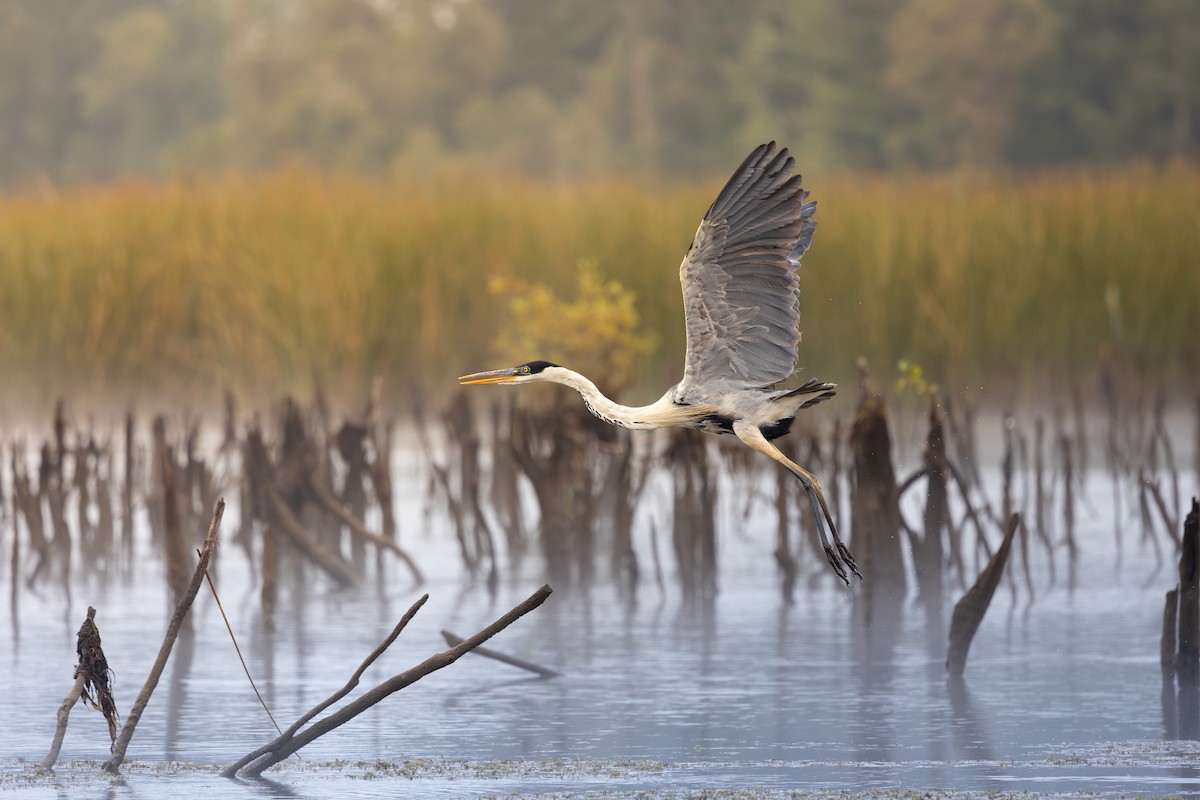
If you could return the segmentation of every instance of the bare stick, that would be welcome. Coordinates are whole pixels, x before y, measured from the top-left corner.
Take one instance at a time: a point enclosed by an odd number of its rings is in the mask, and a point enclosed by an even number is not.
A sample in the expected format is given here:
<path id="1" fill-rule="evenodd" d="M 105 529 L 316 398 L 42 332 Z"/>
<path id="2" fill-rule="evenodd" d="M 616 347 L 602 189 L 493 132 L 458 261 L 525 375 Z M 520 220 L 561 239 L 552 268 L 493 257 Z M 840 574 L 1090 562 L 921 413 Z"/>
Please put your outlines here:
<path id="1" fill-rule="evenodd" d="M 286 732 L 281 732 L 280 739 L 291 737 L 304 725 L 318 714 L 345 696 L 358 685 L 361 676 L 370 665 L 390 646 L 428 599 L 429 595 L 425 594 L 412 605 L 392 631 L 360 665 L 347 683 L 339 690 L 313 708 L 292 724 Z M 247 755 L 221 772 L 224 777 L 233 777 L 245 765 L 271 751 L 274 742 Z"/>
<path id="2" fill-rule="evenodd" d="M 152 669 L 128 716 L 113 750 L 113 756 L 102 766 L 106 771 L 115 774 L 124 760 L 125 754 L 137 724 L 160 678 L 184 620 L 203 581 L 206 570 L 217 542 L 217 534 L 225 507 L 223 497 L 217 501 L 212 521 L 204 543 L 199 563 L 185 594 L 180 598 Z"/>
<path id="3" fill-rule="evenodd" d="M 558 672 L 515 657 L 510 656 L 485 647 L 478 647 L 473 650 L 474 654 L 495 660 L 536 674 L 543 678 L 551 678 L 559 676 Z M 450 632 L 442 629 L 441 633 L 447 644 L 453 647 L 460 644 L 465 640 Z"/>
<path id="4" fill-rule="evenodd" d="M 263 754 L 243 769 L 244 774 L 257 778 L 262 772 L 326 733 L 339 727 L 392 694 L 436 671 L 448 666 L 542 604 L 552 591 L 550 585 L 544 585 L 531 596 L 497 620 L 459 645 L 430 657 L 420 664 L 383 682 L 346 706 L 301 732 L 292 736 L 285 735 L 263 749 Z"/>
<path id="5" fill-rule="evenodd" d="M 46 769 L 50 769 L 55 763 L 59 755 L 67 727 L 70 711 L 81 695 L 85 678 L 85 673 L 77 668 L 73 687 L 65 698 L 57 713 L 57 727 L 49 753 L 41 762 L 41 766 Z"/>

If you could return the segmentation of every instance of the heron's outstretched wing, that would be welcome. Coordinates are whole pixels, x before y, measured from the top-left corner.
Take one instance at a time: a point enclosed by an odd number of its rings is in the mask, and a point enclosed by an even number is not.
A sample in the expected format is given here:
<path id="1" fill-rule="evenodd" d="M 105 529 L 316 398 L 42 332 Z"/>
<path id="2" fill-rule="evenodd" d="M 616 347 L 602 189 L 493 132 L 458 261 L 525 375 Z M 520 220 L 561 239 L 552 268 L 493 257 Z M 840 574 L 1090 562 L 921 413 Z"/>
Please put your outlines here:
<path id="1" fill-rule="evenodd" d="M 815 201 L 805 202 L 809 194 L 801 188 L 801 176 L 791 174 L 795 163 L 785 147 L 778 150 L 773 142 L 757 147 L 730 178 L 706 214 L 680 267 L 686 322 L 687 346 L 684 376 L 676 390 L 676 400 L 691 404 L 711 402 L 724 391 L 767 388 L 784 380 L 794 371 L 799 337 L 799 261 L 813 238 Z"/>

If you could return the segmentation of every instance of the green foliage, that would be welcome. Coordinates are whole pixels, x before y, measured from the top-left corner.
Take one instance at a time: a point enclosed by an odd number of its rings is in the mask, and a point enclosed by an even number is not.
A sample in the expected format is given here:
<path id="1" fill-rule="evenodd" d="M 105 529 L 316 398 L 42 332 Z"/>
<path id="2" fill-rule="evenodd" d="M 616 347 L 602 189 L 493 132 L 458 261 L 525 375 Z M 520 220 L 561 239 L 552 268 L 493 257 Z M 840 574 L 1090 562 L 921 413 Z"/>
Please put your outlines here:
<path id="1" fill-rule="evenodd" d="M 922 367 L 918 364 L 907 359 L 901 359 L 898 363 L 897 368 L 900 375 L 896 382 L 895 388 L 899 393 L 909 388 L 921 395 L 936 393 L 937 386 L 926 381 Z"/>
<path id="2" fill-rule="evenodd" d="M 510 277 L 496 276 L 490 282 L 491 293 L 507 300 L 509 318 L 502 325 L 495 349 L 500 360 L 513 364 L 536 359 L 545 359 L 580 371 L 603 383 L 607 391 L 616 393 L 629 386 L 638 376 L 646 360 L 654 351 L 654 336 L 638 334 L 639 322 L 635 294 L 616 281 L 603 279 L 595 261 L 583 260 L 578 265 L 578 296 L 572 301 L 563 301 L 548 287 Z"/>

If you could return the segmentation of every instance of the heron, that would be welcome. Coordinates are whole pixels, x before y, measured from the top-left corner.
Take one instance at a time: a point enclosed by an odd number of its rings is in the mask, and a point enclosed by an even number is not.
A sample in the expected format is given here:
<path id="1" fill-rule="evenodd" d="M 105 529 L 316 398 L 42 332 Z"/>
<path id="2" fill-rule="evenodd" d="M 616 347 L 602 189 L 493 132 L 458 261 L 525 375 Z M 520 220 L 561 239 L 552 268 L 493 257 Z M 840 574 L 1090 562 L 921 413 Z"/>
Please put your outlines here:
<path id="1" fill-rule="evenodd" d="M 640 430 L 682 426 L 708 433 L 736 436 L 742 443 L 778 462 L 800 481 L 809 499 L 821 543 L 831 568 L 848 587 L 850 574 L 863 578 L 839 534 L 818 479 L 779 450 L 771 441 L 789 433 L 798 412 L 835 396 L 837 385 L 812 379 L 793 389 L 782 386 L 795 372 L 799 340 L 799 266 L 816 230 L 816 200 L 809 200 L 788 149 L 771 142 L 756 147 L 736 170 L 709 207 L 679 268 L 686 325 L 686 353 L 682 379 L 653 404 L 637 407 L 621 405 L 606 397 L 591 379 L 578 372 L 544 360 L 459 377 L 460 385 L 551 382 L 577 390 L 589 412 L 603 421 L 622 428 Z"/>

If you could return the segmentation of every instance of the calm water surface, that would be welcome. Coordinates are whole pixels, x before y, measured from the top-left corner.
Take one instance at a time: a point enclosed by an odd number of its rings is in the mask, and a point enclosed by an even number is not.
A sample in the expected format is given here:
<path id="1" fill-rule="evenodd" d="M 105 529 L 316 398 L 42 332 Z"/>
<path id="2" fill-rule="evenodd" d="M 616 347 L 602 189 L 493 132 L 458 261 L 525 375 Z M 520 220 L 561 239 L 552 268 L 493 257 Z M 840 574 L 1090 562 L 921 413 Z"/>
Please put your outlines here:
<path id="1" fill-rule="evenodd" d="M 161 565 L 145 545 L 135 576 L 116 586 L 80 579 L 68 598 L 48 585 L 11 599 L 6 578 L 0 606 L 0 668 L 7 724 L 0 726 L 0 791 L 19 796 L 356 796 L 615 795 L 684 796 L 702 790 L 754 789 L 759 797 L 797 791 L 850 793 L 924 787 L 950 795 L 972 791 L 1200 795 L 1200 748 L 1165 727 L 1158 660 L 1162 595 L 1174 582 L 1172 568 L 1136 546 L 1140 528 L 1126 529 L 1124 565 L 1117 567 L 1107 481 L 1096 479 L 1088 490 L 1097 511 L 1081 510 L 1078 534 L 1082 552 L 1076 588 L 1067 589 L 1061 556 L 1056 586 L 1039 563 L 1036 599 L 1003 583 L 972 647 L 964 687 L 951 687 L 944 674 L 944 631 L 932 638 L 917 607 L 902 608 L 895 631 L 864 636 L 854 617 L 855 594 L 836 587 L 828 575 L 799 583 L 792 603 L 783 602 L 771 557 L 773 517 L 722 527 L 719 594 L 709 602 L 684 602 L 673 579 L 661 590 L 647 578 L 633 601 L 608 586 L 558 587 L 546 604 L 499 635 L 489 646 L 553 668 L 563 676 L 545 681 L 472 655 L 402 691 L 303 751 L 264 782 L 226 781 L 213 772 L 275 737 L 270 723 L 250 690 L 211 595 L 203 589 L 193 610 L 194 637 L 180 641 L 132 742 L 126 774 L 115 780 L 97 774 L 93 762 L 109 755 L 101 715 L 76 706 L 55 778 L 31 776 L 53 738 L 56 711 L 72 682 L 76 630 L 93 604 L 123 712 L 129 709 L 153 662 L 168 618 Z M 503 580 L 496 597 L 465 583 L 451 534 L 438 523 L 420 533 L 421 505 L 414 495 L 401 500 L 401 535 L 430 577 L 418 590 L 393 563 L 384 582 L 356 592 L 337 592 L 312 575 L 310 588 L 283 591 L 273 633 L 262 626 L 256 588 L 241 552 L 227 544 L 216 572 L 218 587 L 253 674 L 282 727 L 339 688 L 423 591 L 432 598 L 387 653 L 363 676 L 364 689 L 445 648 L 440 629 L 468 636 L 529 595 L 542 581 L 535 556 Z M 643 575 L 653 572 L 646 525 L 640 529 Z M 233 511 L 226 518 L 226 541 L 237 522 Z M 187 762 L 188 768 L 161 769 L 165 762 Z"/>

